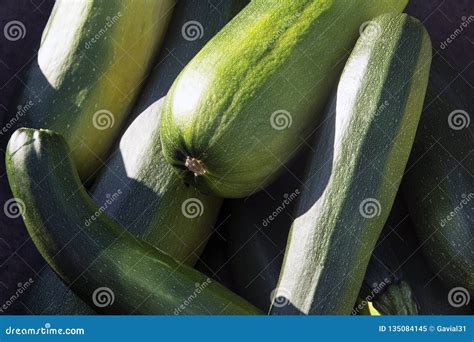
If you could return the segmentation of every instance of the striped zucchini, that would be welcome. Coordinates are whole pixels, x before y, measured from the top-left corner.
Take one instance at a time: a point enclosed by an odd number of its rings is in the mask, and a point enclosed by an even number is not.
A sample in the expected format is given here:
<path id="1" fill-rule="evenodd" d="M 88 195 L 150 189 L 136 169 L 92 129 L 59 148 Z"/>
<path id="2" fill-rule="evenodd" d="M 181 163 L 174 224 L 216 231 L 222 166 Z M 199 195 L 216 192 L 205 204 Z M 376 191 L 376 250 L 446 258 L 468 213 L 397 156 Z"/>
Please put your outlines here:
<path id="1" fill-rule="evenodd" d="M 427 84 L 431 59 L 431 46 L 430 39 L 423 25 L 417 20 L 406 15 L 388 14 L 373 19 L 370 31 L 364 31 L 351 54 L 342 74 L 335 96 L 328 109 L 327 115 L 314 143 L 315 149 L 305 180 L 307 190 L 301 194 L 297 207 L 296 218 L 291 229 L 276 295 L 279 305 L 272 304 L 271 314 L 349 314 L 356 302 L 370 256 L 390 211 L 409 156 L 422 107 Z M 288 305 L 280 305 L 284 298 Z"/>

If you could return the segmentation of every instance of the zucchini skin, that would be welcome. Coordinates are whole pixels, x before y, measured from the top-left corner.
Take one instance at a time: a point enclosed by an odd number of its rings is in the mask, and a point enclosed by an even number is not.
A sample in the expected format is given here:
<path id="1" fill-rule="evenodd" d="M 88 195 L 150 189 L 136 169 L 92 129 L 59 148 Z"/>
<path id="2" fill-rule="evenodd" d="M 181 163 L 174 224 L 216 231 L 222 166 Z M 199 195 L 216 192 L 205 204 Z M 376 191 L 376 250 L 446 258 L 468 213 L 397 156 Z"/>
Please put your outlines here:
<path id="1" fill-rule="evenodd" d="M 451 69 L 442 58 L 438 56 L 434 61 L 424 110 L 403 184 L 403 190 L 410 214 L 415 224 L 416 233 L 423 245 L 423 252 L 433 271 L 450 287 L 464 287 L 474 296 L 474 179 L 472 175 L 474 171 L 474 157 L 471 152 L 474 133 L 473 125 L 467 121 L 474 111 L 473 91 L 471 87 L 456 71 Z"/>
<path id="2" fill-rule="evenodd" d="M 133 236 L 112 220 L 95 205 L 81 184 L 66 142 L 60 134 L 47 130 L 20 129 L 12 136 L 7 149 L 7 174 L 15 197 L 23 199 L 27 209 L 22 214 L 29 233 L 38 249 L 47 262 L 76 293 L 90 305 L 94 305 L 94 291 L 104 286 L 112 290 L 114 298 L 107 307 L 96 306 L 99 312 L 118 314 L 173 314 L 196 289 L 196 284 L 207 284 L 196 298 L 178 313 L 187 314 L 259 314 L 257 309 L 219 284 L 193 269 L 177 262 L 168 255 Z M 48 193 L 48 201 L 43 200 Z M 85 223 L 95 217 L 90 224 Z"/>
<path id="3" fill-rule="evenodd" d="M 57 0 L 52 14 L 44 31 L 37 61 L 32 64 L 28 73 L 24 92 L 17 103 L 22 105 L 31 100 L 34 104 L 18 122 L 19 127 L 28 127 L 52 129 L 63 134 L 73 148 L 73 157 L 82 180 L 87 181 L 101 165 L 121 128 L 165 33 L 175 1 L 171 0 L 114 1 L 104 0 L 77 1 Z"/>
<path id="4" fill-rule="evenodd" d="M 146 144 L 150 149 L 147 154 L 159 153 L 148 160 L 144 158 L 133 158 L 129 152 L 126 159 L 120 153 L 120 144 L 127 145 L 135 139 L 142 140 L 145 132 L 137 132 L 137 128 L 126 131 L 115 148 L 105 167 L 100 172 L 92 188 L 92 196 L 97 205 L 105 204 L 108 194 L 113 193 L 119 188 L 123 190 L 118 200 L 106 209 L 106 213 L 114 218 L 130 232 L 143 238 L 154 246 L 162 249 L 173 257 L 190 265 L 194 264 L 211 233 L 210 227 L 214 222 L 213 216 L 217 214 L 221 201 L 202 195 L 177 183 L 172 179 L 177 177 L 162 160 L 160 148 L 161 144 Z M 157 59 L 156 66 L 151 72 L 129 117 L 132 126 L 138 126 L 150 133 L 150 129 L 155 128 L 162 106 L 156 102 L 166 94 L 173 81 L 187 62 L 201 49 L 203 45 L 229 21 L 248 2 L 241 0 L 227 0 L 223 2 L 212 0 L 208 1 L 177 1 L 160 54 Z M 92 314 L 96 313 L 70 291 L 50 267 L 41 272 L 41 278 L 36 281 L 32 288 L 22 299 L 26 306 L 35 313 L 50 314 Z M 183 203 L 185 196 L 199 199 L 203 204 L 204 211 L 201 216 L 186 222 L 180 228 L 184 235 L 166 234 L 161 240 L 159 235 L 167 231 L 166 227 L 156 224 L 159 219 L 157 213 L 168 212 L 166 216 L 172 222 L 179 222 L 183 220 L 182 213 L 171 219 L 171 214 L 164 207 L 163 203 L 173 201 L 179 204 L 181 195 Z M 190 19 L 203 24 L 205 28 L 202 38 L 191 41 L 184 40 L 181 29 Z M 139 215 L 133 211 L 138 204 L 136 200 L 129 199 L 135 196 L 145 203 L 149 217 L 145 214 Z M 123 165 L 126 161 L 135 171 L 133 179 L 124 174 Z M 142 145 L 137 147 L 136 153 L 145 156 L 146 148 Z M 174 191 L 175 200 L 169 198 Z M 183 233 L 183 228 L 189 229 Z M 127 206 L 126 199 L 131 206 Z M 130 152 L 129 148 L 123 147 Z"/>
<path id="5" fill-rule="evenodd" d="M 371 253 L 389 214 L 403 174 L 416 131 L 427 84 L 431 59 L 431 43 L 427 32 L 419 21 L 406 15 L 388 14 L 377 17 L 371 22 L 381 29 L 378 36 L 362 35 L 351 54 L 340 79 L 336 95 L 329 106 L 328 113 L 314 143 L 315 149 L 305 180 L 308 191 L 302 193 L 297 206 L 296 217 L 291 229 L 277 291 L 277 297 L 284 297 L 290 305 L 280 306 L 272 305 L 271 314 L 349 314 L 357 299 Z M 383 111 L 379 108 L 388 102 Z"/>
<path id="6" fill-rule="evenodd" d="M 355 43 L 361 23 L 389 10 L 401 13 L 408 1 L 381 0 L 358 0 L 349 2 L 341 0 L 312 1 L 308 0 L 284 1 L 254 0 L 247 6 L 207 44 L 186 67 L 176 80 L 167 96 L 162 122 L 162 141 L 165 157 L 187 183 L 197 187 L 200 191 L 226 198 L 244 197 L 255 192 L 275 179 L 284 164 L 291 158 L 319 121 L 319 114 L 341 70 L 340 63 Z"/>

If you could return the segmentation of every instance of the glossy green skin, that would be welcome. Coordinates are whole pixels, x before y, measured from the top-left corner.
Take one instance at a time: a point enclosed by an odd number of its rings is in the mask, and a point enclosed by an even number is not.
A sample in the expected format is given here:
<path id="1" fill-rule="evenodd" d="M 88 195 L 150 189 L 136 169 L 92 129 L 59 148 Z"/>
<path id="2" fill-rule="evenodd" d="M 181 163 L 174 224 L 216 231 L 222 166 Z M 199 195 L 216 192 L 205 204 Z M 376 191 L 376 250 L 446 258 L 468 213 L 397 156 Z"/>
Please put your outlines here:
<path id="1" fill-rule="evenodd" d="M 277 297 L 283 296 L 289 301 L 289 305 L 281 306 L 272 305 L 271 314 L 350 314 L 357 298 L 371 253 L 388 216 L 406 165 L 415 134 L 424 99 L 431 59 L 431 45 L 429 36 L 420 22 L 406 15 L 391 14 L 380 16 L 372 21 L 381 29 L 378 36 L 362 35 L 352 53 L 341 77 L 337 91 L 314 145 L 315 151 L 305 179 L 308 191 L 302 193 L 297 208 L 297 217 L 291 230 L 278 286 Z M 364 200 L 375 198 L 380 205 L 372 218 L 364 217 L 360 208 Z M 379 110 L 386 100 L 390 104 L 383 110 Z"/>
<path id="2" fill-rule="evenodd" d="M 357 38 L 361 24 L 379 14 L 389 11 L 402 12 L 407 0 L 357 0 L 349 2 L 342 0 L 317 0 L 277 1 L 255 0 L 247 6 L 207 44 L 187 66 L 175 81 L 167 97 L 162 122 L 162 141 L 166 158 L 184 178 L 187 183 L 196 186 L 203 192 L 229 198 L 244 197 L 269 184 L 277 175 L 283 164 L 291 158 L 319 121 L 319 114 L 341 70 L 341 64 Z M 196 176 L 185 167 L 186 157 L 198 159 L 206 171 L 204 175 Z M 274 129 L 282 117 L 276 113 L 272 122 L 272 114 L 280 110 L 290 112 L 292 124 L 285 129 Z"/>
<path id="3" fill-rule="evenodd" d="M 47 130 L 19 129 L 12 137 L 9 143 L 6 160 L 8 177 L 15 197 L 21 198 L 27 208 L 22 215 L 31 238 L 46 261 L 83 300 L 93 306 L 93 293 L 97 288 L 106 286 L 113 291 L 115 299 L 110 306 L 96 308 L 99 312 L 119 314 L 174 314 L 189 296 L 195 295 L 179 314 L 259 314 L 258 310 L 244 300 L 192 268 L 179 263 L 168 255 L 133 236 L 112 220 L 95 205 L 83 187 L 70 157 L 71 152 L 61 135 Z M 207 284 L 196 296 L 197 285 Z"/>
<path id="4" fill-rule="evenodd" d="M 472 122 L 468 127 L 458 130 L 451 129 L 448 123 L 450 113 L 456 110 L 465 110 L 472 117 L 474 106 L 472 87 L 462 77 L 458 77 L 458 72 L 450 68 L 442 58 L 436 58 L 433 67 L 424 110 L 410 159 L 408 170 L 403 183 L 403 189 L 408 208 L 415 224 L 417 234 L 423 246 L 423 251 L 433 270 L 450 288 L 462 286 L 474 296 L 474 179 L 472 175 L 474 170 L 474 156 L 471 149 L 474 133 Z"/>
<path id="5" fill-rule="evenodd" d="M 30 101 L 34 104 L 18 122 L 19 127 L 29 127 L 53 129 L 63 134 L 73 149 L 73 157 L 82 180 L 87 181 L 102 164 L 126 117 L 165 33 L 175 1 L 171 0 L 112 1 L 106 0 L 76 1 L 59 0 L 55 4 L 52 15 L 44 32 L 37 60 L 32 65 L 28 73 L 24 92 L 18 101 L 18 105 L 24 105 Z M 101 110 L 105 110 L 113 114 L 97 114 L 94 120 L 94 115 Z M 99 37 L 94 43 L 90 40 L 97 35 Z"/>
<path id="6" fill-rule="evenodd" d="M 92 196 L 97 204 L 102 205 L 110 194 L 116 192 L 120 188 L 123 194 L 105 211 L 130 231 L 179 260 L 190 265 L 194 264 L 211 233 L 211 228 L 220 205 L 220 200 L 201 195 L 195 191 L 176 182 L 177 177 L 162 160 L 161 143 L 151 143 L 143 137 L 152 135 L 160 117 L 161 105 L 156 101 L 165 95 L 172 83 L 183 67 L 201 48 L 216 33 L 248 2 L 244 0 L 231 0 L 221 1 L 179 1 L 175 6 L 166 36 L 156 66 L 150 74 L 130 115 L 134 119 L 129 130 L 125 132 L 116 151 L 109 159 L 105 168 L 99 173 Z M 41 272 L 41 277 L 21 300 L 33 313 L 54 314 L 94 314 L 92 310 L 69 289 L 49 267 Z M 202 215 L 191 220 L 183 216 L 180 210 L 182 202 L 189 197 L 198 198 L 205 208 Z M 181 30 L 184 24 L 191 19 L 202 23 L 205 29 L 203 37 L 189 42 L 183 38 Z M 124 162 L 132 168 L 134 174 L 124 175 Z M 174 222 L 173 233 L 169 233 L 170 222 Z M 159 142 L 159 134 L 157 129 L 155 135 Z M 174 203 L 166 207 L 164 203 Z M 120 148 L 126 152 L 122 155 Z M 167 221 L 167 225 L 160 224 Z"/>

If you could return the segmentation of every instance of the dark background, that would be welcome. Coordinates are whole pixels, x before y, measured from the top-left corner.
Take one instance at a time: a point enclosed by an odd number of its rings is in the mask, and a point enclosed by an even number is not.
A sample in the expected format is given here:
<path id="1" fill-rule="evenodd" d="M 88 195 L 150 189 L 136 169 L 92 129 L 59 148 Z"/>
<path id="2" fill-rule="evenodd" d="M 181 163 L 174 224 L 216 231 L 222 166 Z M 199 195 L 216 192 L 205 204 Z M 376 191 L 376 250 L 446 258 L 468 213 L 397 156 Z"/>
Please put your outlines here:
<path id="1" fill-rule="evenodd" d="M 54 2 L 50 0 L 0 0 L 0 128 L 15 114 L 17 108 L 11 108 L 12 99 L 16 96 L 23 86 L 23 73 L 29 63 L 35 59 L 42 32 Z M 441 43 L 447 39 L 462 24 L 463 18 L 474 14 L 474 0 L 411 0 L 406 12 L 420 19 L 426 26 L 432 38 L 434 54 L 439 54 L 452 66 L 458 71 L 459 75 L 472 85 L 474 81 L 473 49 L 474 39 L 474 22 L 445 49 L 441 49 Z M 0 209 L 0 305 L 6 301 L 16 291 L 18 283 L 25 283 L 30 277 L 34 277 L 43 265 L 42 261 L 24 228 L 20 219 L 8 219 Z M 0 138 L 0 208 L 4 205 L 5 201 L 12 197 L 8 188 L 3 161 L 4 148 L 7 142 L 5 138 Z M 13 20 L 19 20 L 26 26 L 26 37 L 17 41 L 10 41 L 5 38 L 3 31 L 5 24 Z"/>

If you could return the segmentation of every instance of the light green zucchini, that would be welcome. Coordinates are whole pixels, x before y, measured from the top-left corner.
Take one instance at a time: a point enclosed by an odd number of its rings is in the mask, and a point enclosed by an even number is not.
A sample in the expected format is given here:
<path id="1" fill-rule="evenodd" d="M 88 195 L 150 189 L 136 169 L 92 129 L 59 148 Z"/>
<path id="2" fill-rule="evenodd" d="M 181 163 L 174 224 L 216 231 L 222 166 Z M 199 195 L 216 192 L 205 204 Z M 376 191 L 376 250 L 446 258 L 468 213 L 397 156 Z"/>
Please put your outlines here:
<path id="1" fill-rule="evenodd" d="M 53 129 L 63 134 L 72 147 L 73 158 L 83 181 L 88 181 L 102 164 L 125 119 L 148 72 L 149 67 L 165 33 L 175 0 L 101 0 L 79 1 L 57 0 L 44 33 L 37 60 L 33 62 L 27 76 L 24 92 L 18 101 L 19 106 L 32 101 L 33 105 L 18 121 L 18 126 Z"/>
<path id="2" fill-rule="evenodd" d="M 316 1 L 312 0 L 278 1 L 254 0 L 247 6 L 206 45 L 186 67 L 176 80 L 167 96 L 162 123 L 162 141 L 165 157 L 187 183 L 199 188 L 202 192 L 228 198 L 244 197 L 269 184 L 316 126 L 322 109 L 342 67 L 342 62 L 355 42 L 362 24 L 377 15 L 389 11 L 402 12 L 408 0 L 332 0 Z"/>
<path id="3" fill-rule="evenodd" d="M 378 29 L 362 35 L 351 54 L 342 74 L 338 87 L 313 146 L 315 150 L 305 178 L 306 191 L 302 192 L 297 205 L 296 218 L 291 229 L 275 299 L 271 309 L 271 314 L 349 314 L 356 302 L 370 256 L 390 211 L 410 153 L 423 104 L 431 61 L 431 45 L 429 35 L 419 21 L 406 15 L 388 13 L 373 20 L 372 25 Z M 275 305 L 285 300 L 289 305 Z"/>

